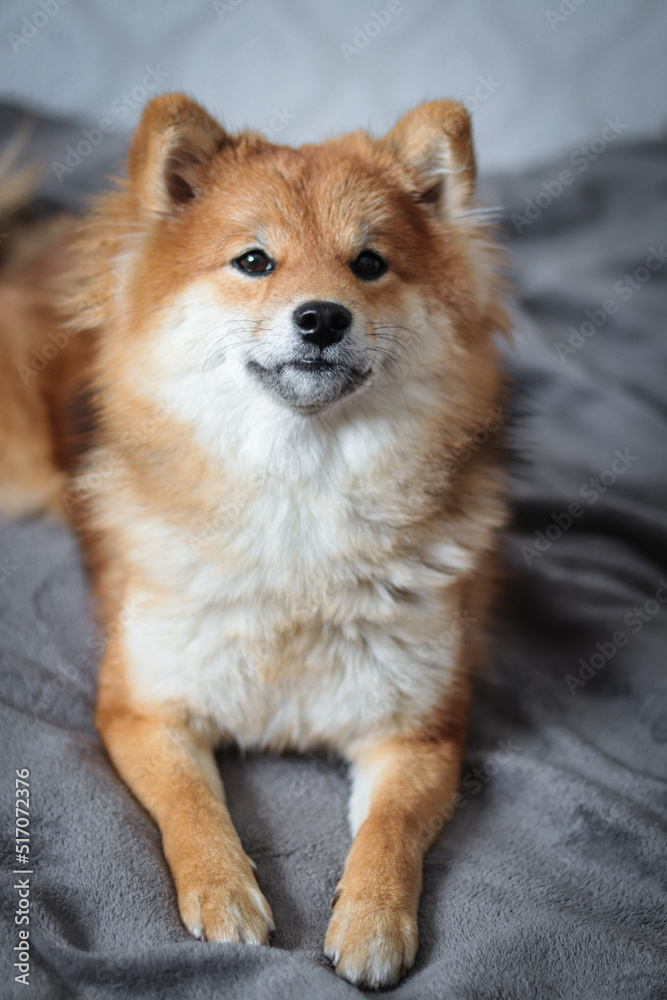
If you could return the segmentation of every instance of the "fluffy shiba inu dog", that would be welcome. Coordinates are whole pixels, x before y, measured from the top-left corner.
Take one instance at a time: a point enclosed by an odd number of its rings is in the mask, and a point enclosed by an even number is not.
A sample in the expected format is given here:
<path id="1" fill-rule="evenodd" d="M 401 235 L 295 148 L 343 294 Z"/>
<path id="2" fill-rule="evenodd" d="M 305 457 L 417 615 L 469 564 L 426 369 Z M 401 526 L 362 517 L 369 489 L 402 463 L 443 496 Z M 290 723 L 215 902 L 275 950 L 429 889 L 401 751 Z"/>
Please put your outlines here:
<path id="1" fill-rule="evenodd" d="M 360 133 L 298 149 L 273 145 L 257 134 L 230 135 L 195 102 L 179 94 L 157 97 L 145 110 L 129 154 L 127 180 L 81 221 L 53 222 L 47 246 L 30 244 L 6 269 L 0 291 L 4 351 L 0 411 L 4 508 L 12 514 L 65 505 L 79 529 L 93 577 L 101 623 L 110 635 L 101 670 L 96 726 L 118 772 L 159 825 L 184 925 L 201 940 L 266 944 L 274 920 L 226 808 L 213 749 L 226 743 L 251 748 L 336 751 L 350 762 L 352 847 L 332 901 L 333 912 L 324 947 L 338 974 L 363 987 L 394 985 L 415 960 L 423 855 L 455 808 L 473 665 L 480 659 L 499 529 L 506 520 L 502 464 L 493 436 L 478 434 L 504 399 L 496 335 L 506 331 L 497 250 L 474 200 L 475 166 L 468 113 L 457 102 L 432 101 L 407 114 L 384 139 Z"/>

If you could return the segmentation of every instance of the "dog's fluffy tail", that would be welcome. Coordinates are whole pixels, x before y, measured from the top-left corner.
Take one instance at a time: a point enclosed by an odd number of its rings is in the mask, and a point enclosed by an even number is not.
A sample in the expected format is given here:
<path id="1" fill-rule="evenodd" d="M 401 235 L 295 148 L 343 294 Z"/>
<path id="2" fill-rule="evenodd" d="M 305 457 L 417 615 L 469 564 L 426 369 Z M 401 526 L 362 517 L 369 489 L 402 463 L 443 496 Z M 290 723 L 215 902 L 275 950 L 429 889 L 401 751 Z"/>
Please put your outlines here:
<path id="1" fill-rule="evenodd" d="M 7 241 L 10 236 L 9 230 L 16 224 L 17 215 L 32 203 L 41 171 L 36 165 L 20 164 L 21 158 L 24 153 L 32 126 L 29 121 L 23 125 L 0 153 L 0 255 L 5 258 L 7 250 Z"/>
<path id="2" fill-rule="evenodd" d="M 21 164 L 30 130 L 29 123 L 19 130 L 0 155 L 0 515 L 13 517 L 30 515 L 46 509 L 59 511 L 64 479 L 55 459 L 51 398 L 58 365 L 50 361 L 54 347 L 47 352 L 43 349 L 57 323 L 49 303 L 49 268 L 44 249 L 53 239 L 54 225 L 52 221 L 40 222 L 31 217 L 31 209 L 41 171 L 39 166 Z"/>
<path id="3" fill-rule="evenodd" d="M 7 145 L 0 155 L 0 217 L 6 217 L 29 202 L 32 198 L 35 186 L 41 171 L 36 166 L 17 166 L 26 147 L 31 128 L 30 122 L 26 122 Z"/>

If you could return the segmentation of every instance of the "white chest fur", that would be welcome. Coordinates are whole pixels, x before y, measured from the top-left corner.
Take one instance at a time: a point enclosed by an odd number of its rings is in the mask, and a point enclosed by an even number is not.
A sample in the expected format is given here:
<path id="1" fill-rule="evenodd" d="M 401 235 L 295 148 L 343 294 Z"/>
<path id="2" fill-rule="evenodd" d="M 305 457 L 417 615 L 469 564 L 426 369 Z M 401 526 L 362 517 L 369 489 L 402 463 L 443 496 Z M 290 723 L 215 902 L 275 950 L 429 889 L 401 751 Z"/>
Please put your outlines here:
<path id="1" fill-rule="evenodd" d="M 396 529 L 389 528 L 380 511 L 369 518 L 368 506 L 378 501 L 374 495 L 332 496 L 330 477 L 318 486 L 272 482 L 259 485 L 198 536 L 187 536 L 157 518 L 141 518 L 133 546 L 136 558 L 155 580 L 161 594 L 157 601 L 139 591 L 131 595 L 141 610 L 129 625 L 127 638 L 137 696 L 147 700 L 174 702 L 185 708 L 191 719 L 245 746 L 304 747 L 320 744 L 341 747 L 376 728 L 403 729 L 432 709 L 451 679 L 453 644 L 440 638 L 448 630 L 446 593 L 471 556 L 463 547 L 444 537 L 399 551 Z"/>
<path id="2" fill-rule="evenodd" d="M 193 432 L 198 446 L 221 467 L 221 483 L 235 482 L 206 528 L 193 536 L 139 507 L 126 518 L 129 547 L 150 589 L 129 594 L 143 611 L 128 626 L 127 643 L 136 697 L 149 701 L 174 702 L 188 713 L 190 720 L 246 746 L 304 747 L 320 744 L 341 748 L 374 729 L 402 730 L 433 709 L 451 681 L 454 645 L 441 639 L 456 608 L 452 585 L 460 574 L 472 568 L 475 548 L 458 525 L 431 522 L 428 534 L 412 531 L 415 497 L 407 496 L 400 481 L 413 481 L 428 443 L 429 415 L 441 406 L 441 384 L 422 368 L 417 382 L 360 393 L 312 421 L 288 412 L 250 382 L 233 350 L 202 382 L 202 368 L 191 360 L 205 320 L 220 327 L 220 311 L 203 296 L 182 305 L 170 319 L 150 367 L 159 373 L 160 405 L 168 405 Z"/>

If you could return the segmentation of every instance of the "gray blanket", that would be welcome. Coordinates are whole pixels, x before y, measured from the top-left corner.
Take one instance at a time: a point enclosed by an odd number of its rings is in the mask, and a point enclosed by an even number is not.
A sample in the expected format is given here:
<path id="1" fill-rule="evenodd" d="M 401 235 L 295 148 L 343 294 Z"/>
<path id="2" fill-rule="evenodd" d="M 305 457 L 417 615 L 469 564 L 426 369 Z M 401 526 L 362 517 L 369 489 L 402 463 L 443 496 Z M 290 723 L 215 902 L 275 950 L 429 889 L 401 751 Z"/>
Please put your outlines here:
<path id="1" fill-rule="evenodd" d="M 488 670 L 478 685 L 464 770 L 463 803 L 425 860 L 418 963 L 394 994 L 403 1000 L 657 1000 L 667 997 L 667 896 L 665 882 L 667 699 L 664 664 L 667 647 L 667 401 L 665 145 L 612 147 L 562 191 L 553 182 L 568 163 L 488 185 L 489 198 L 501 206 L 518 289 L 516 354 L 510 361 L 523 414 L 517 434 L 520 455 L 513 472 L 515 522 L 504 548 L 510 579 Z M 44 519 L 0 527 L 0 718 L 3 888 L 1 894 L 0 997 L 170 999 L 351 998 L 359 991 L 335 976 L 321 953 L 329 912 L 328 903 L 349 846 L 346 772 L 338 761 L 321 758 L 222 755 L 219 761 L 235 823 L 273 909 L 277 928 L 270 949 L 196 942 L 182 927 L 156 827 L 112 770 L 91 722 L 101 639 L 91 624 L 90 601 L 76 541 L 68 531 Z M 16 861 L 14 815 L 15 771 L 30 771 L 30 865 Z M 29 927 L 30 991 L 14 980 L 19 929 Z M 19 880 L 30 885 L 30 925 L 14 923 L 23 906 Z"/>

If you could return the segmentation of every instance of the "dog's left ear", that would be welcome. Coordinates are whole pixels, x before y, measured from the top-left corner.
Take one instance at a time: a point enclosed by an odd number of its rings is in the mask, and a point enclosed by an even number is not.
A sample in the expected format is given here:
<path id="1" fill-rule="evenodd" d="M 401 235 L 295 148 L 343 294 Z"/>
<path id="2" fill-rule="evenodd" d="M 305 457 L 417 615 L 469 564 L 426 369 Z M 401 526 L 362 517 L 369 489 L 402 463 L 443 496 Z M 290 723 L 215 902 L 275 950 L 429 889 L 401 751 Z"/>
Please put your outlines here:
<path id="1" fill-rule="evenodd" d="M 217 153 L 227 145 L 232 145 L 234 140 L 199 104 L 182 94 L 166 94 L 157 97 L 146 106 L 133 140 L 128 159 L 128 170 L 131 186 L 138 198 L 142 208 L 151 213 L 170 214 L 197 197 L 205 187 L 210 175 L 210 166 Z"/>
<path id="2" fill-rule="evenodd" d="M 470 117 L 464 106 L 454 101 L 442 100 L 425 103 L 404 116 L 381 142 L 390 148 L 395 155 L 414 172 L 416 183 L 415 195 L 423 202 L 438 205 L 445 216 L 453 218 L 471 207 L 475 189 L 476 171 Z"/>

